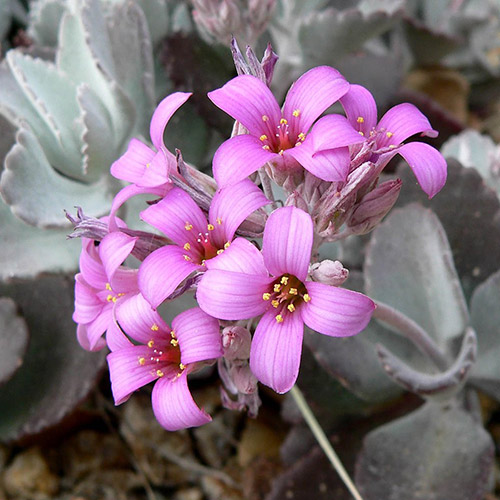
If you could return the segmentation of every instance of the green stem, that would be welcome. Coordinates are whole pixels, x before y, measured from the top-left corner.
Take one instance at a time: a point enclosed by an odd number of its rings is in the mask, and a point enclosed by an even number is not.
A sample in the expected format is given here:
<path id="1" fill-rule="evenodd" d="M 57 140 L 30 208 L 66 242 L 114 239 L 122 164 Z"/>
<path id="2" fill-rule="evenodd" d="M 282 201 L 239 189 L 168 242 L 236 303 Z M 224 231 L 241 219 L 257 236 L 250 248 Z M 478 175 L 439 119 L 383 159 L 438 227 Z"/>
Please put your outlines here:
<path id="1" fill-rule="evenodd" d="M 320 446 L 345 485 L 352 495 L 355 500 L 363 500 L 356 487 L 345 469 L 320 425 L 311 410 L 298 386 L 296 384 L 290 391 L 293 398 L 310 429 Z"/>

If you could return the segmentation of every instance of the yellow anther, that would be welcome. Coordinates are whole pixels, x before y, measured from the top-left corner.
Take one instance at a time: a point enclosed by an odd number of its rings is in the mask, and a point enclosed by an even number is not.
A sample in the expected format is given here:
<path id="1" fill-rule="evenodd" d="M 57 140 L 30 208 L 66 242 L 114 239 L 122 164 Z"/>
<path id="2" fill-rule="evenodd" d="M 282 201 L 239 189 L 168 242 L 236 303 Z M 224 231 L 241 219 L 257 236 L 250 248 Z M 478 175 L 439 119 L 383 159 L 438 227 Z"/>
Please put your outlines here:
<path id="1" fill-rule="evenodd" d="M 176 337 L 176 335 L 174 330 L 171 330 L 170 333 L 171 336 L 174 340 Z"/>
<path id="2" fill-rule="evenodd" d="M 300 115 L 300 111 L 299 109 L 295 109 L 292 114 L 294 117 L 298 117 Z"/>
<path id="3" fill-rule="evenodd" d="M 218 255 L 222 254 L 224 251 L 224 249 L 220 249 L 218 250 L 217 250 L 216 254 L 217 252 L 217 256 Z"/>
<path id="4" fill-rule="evenodd" d="M 149 340 L 147 344 L 149 348 L 152 348 L 154 345 L 154 340 L 150 339 L 152 340 Z"/>
<path id="5" fill-rule="evenodd" d="M 297 147 L 302 145 L 302 142 L 298 141 L 300 142 L 296 142 L 294 146 Z"/>
<path id="6" fill-rule="evenodd" d="M 210 222 L 207 226 L 207 228 L 209 231 L 213 231 L 215 229 L 214 224 L 213 226 Z"/>
<path id="7" fill-rule="evenodd" d="M 386 136 L 389 138 L 391 138 L 393 135 L 393 133 L 391 132 L 386 132 Z"/>
<path id="8" fill-rule="evenodd" d="M 189 243 L 185 243 L 183 247 L 186 251 L 189 251 L 191 249 L 191 245 Z"/>
<path id="9" fill-rule="evenodd" d="M 279 284 L 275 284 L 273 289 L 275 290 L 273 291 L 277 293 L 281 291 L 281 285 Z"/>
<path id="10" fill-rule="evenodd" d="M 205 265 L 206 261 L 204 258 L 201 262 L 201 265 L 203 266 L 207 265 L 206 264 Z"/>
<path id="11" fill-rule="evenodd" d="M 281 285 L 282 284 L 286 285 L 288 282 L 289 278 L 287 276 L 283 276 L 281 279 L 280 283 L 281 281 Z"/>
<path id="12" fill-rule="evenodd" d="M 216 218 L 216 223 L 219 225 L 223 224 L 222 223 L 222 219 L 219 217 Z"/>
<path id="13" fill-rule="evenodd" d="M 286 119 L 285 118 L 281 118 L 280 120 L 280 124 L 286 125 L 288 123 Z"/>
<path id="14" fill-rule="evenodd" d="M 111 291 L 112 289 L 111 285 L 109 284 L 111 283 L 106 283 L 105 288 L 107 290 Z"/>
<path id="15" fill-rule="evenodd" d="M 293 304 L 289 304 L 287 307 L 287 308 L 291 313 L 295 311 L 296 308 L 295 307 Z"/>
<path id="16" fill-rule="evenodd" d="M 263 148 L 262 149 L 266 150 L 270 150 L 270 149 L 269 145 L 265 145 L 261 147 Z"/>
<path id="17" fill-rule="evenodd" d="M 224 249 L 230 248 L 229 247 L 231 243 L 232 242 L 228 241 L 224 244 Z"/>
<path id="18" fill-rule="evenodd" d="M 305 135 L 303 132 L 300 132 L 297 137 L 299 137 L 297 138 L 301 141 L 304 141 L 306 136 Z"/>
<path id="19" fill-rule="evenodd" d="M 268 139 L 267 135 L 264 134 L 262 135 L 258 138 L 262 141 L 264 141 Z"/>
<path id="20" fill-rule="evenodd" d="M 283 323 L 284 320 L 281 314 L 279 314 L 275 316 L 275 318 L 278 324 L 279 323 Z"/>
<path id="21" fill-rule="evenodd" d="M 170 342 L 171 345 L 175 347 L 178 346 L 179 341 L 176 339 L 172 338 Z"/>
<path id="22" fill-rule="evenodd" d="M 161 378 L 162 376 L 163 378 L 164 374 L 162 370 L 158 369 L 157 371 L 156 369 L 156 375 Z"/>
<path id="23" fill-rule="evenodd" d="M 362 136 L 364 136 L 364 132 L 360 131 L 357 132 Z"/>
<path id="24" fill-rule="evenodd" d="M 193 226 L 188 222 L 186 222 L 184 228 L 186 228 L 184 229 L 188 231 L 192 230 Z"/>
<path id="25" fill-rule="evenodd" d="M 284 150 L 281 150 L 277 153 L 282 156 L 283 156 L 284 152 Z"/>
<path id="26" fill-rule="evenodd" d="M 183 256 L 186 261 L 190 261 L 192 260 L 190 256 L 187 255 L 183 255 Z"/>
<path id="27" fill-rule="evenodd" d="M 275 300 L 277 299 L 273 300 L 272 299 L 271 303 L 274 308 L 278 308 L 279 304 L 280 304 L 279 300 Z"/>
<path id="28" fill-rule="evenodd" d="M 110 302 L 112 301 L 114 297 L 110 294 L 109 294 L 106 299 L 109 303 Z"/>
<path id="29" fill-rule="evenodd" d="M 270 300 L 271 294 L 266 292 L 267 293 L 263 293 L 262 298 L 262 299 L 266 301 Z"/>
<path id="30" fill-rule="evenodd" d="M 270 119 L 269 118 L 267 115 L 262 115 L 262 121 L 266 122 Z"/>
<path id="31" fill-rule="evenodd" d="M 145 363 L 145 358 L 143 357 L 139 357 L 138 360 L 139 365 L 143 366 Z"/>
<path id="32" fill-rule="evenodd" d="M 116 295 L 115 297 L 112 297 L 112 302 L 115 303 L 116 303 L 117 299 Z"/>
<path id="33" fill-rule="evenodd" d="M 151 164 L 151 163 L 148 162 L 146 165 L 146 168 L 150 168 Z"/>
<path id="34" fill-rule="evenodd" d="M 394 149 L 396 146 L 393 144 L 392 144 L 388 146 L 390 149 Z"/>
<path id="35" fill-rule="evenodd" d="M 181 363 L 180 362 L 179 367 L 182 371 L 183 370 L 187 367 L 183 364 Z"/>
<path id="36" fill-rule="evenodd" d="M 306 301 L 306 303 L 311 301 L 311 298 L 307 293 L 303 295 L 303 299 L 305 303 Z"/>
<path id="37" fill-rule="evenodd" d="M 153 331 L 157 331 L 159 330 L 159 326 L 155 323 L 151 326 L 151 330 Z"/>
<path id="38" fill-rule="evenodd" d="M 364 123 L 364 121 L 365 121 L 363 117 L 359 116 L 358 115 L 356 122 L 362 124 L 360 123 Z"/>
<path id="39" fill-rule="evenodd" d="M 291 295 L 296 295 L 298 294 L 298 290 L 295 288 L 290 288 L 288 293 Z"/>

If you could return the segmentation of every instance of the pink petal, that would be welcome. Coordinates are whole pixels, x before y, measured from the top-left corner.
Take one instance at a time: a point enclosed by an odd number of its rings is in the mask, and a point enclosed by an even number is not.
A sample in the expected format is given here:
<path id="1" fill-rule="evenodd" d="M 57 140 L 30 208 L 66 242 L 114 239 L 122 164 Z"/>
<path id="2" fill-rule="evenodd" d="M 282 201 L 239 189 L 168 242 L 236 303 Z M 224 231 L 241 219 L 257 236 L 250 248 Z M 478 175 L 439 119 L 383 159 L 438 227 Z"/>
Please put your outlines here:
<path id="1" fill-rule="evenodd" d="M 275 98 L 272 93 L 266 85 L 256 77 L 249 75 L 242 75 L 234 78 L 228 82 L 221 88 L 208 93 L 209 99 L 218 107 L 245 126 L 249 130 L 250 134 L 259 137 L 263 134 L 268 134 L 268 126 L 275 127 L 279 122 L 281 118 L 281 110 Z"/>
<path id="2" fill-rule="evenodd" d="M 73 314 L 73 321 L 80 323 L 88 323 L 94 320 L 101 311 L 103 307 L 103 304 L 96 294 L 96 290 L 87 284 L 81 273 L 80 273 L 75 276 L 75 310 Z"/>
<path id="3" fill-rule="evenodd" d="M 89 240 L 84 242 L 79 260 L 79 265 L 82 277 L 84 278 L 88 285 L 97 289 L 104 289 L 108 280 L 102 263 L 99 257 L 98 252 L 92 240 Z"/>
<path id="4" fill-rule="evenodd" d="M 202 278 L 199 284 L 196 296 L 200 308 L 210 315 L 219 319 L 230 320 L 248 319 L 263 313 L 269 305 L 262 297 L 263 293 L 268 291 L 272 278 L 267 277 L 220 270 L 208 270 Z"/>
<path id="5" fill-rule="evenodd" d="M 127 150 L 122 156 L 111 165 L 110 171 L 113 176 L 119 179 L 134 183 L 139 183 L 144 173 L 147 164 L 150 163 L 155 155 L 155 152 L 140 140 L 133 138 L 129 143 Z"/>
<path id="6" fill-rule="evenodd" d="M 199 426 L 211 421 L 211 417 L 205 412 L 199 409 L 192 397 L 187 384 L 187 375 L 185 370 L 179 377 L 163 377 L 157 381 L 153 389 L 152 396 L 152 405 L 155 416 L 159 423 L 168 431 L 174 431 L 186 428 Z"/>
<path id="7" fill-rule="evenodd" d="M 251 135 L 238 135 L 226 141 L 219 147 L 214 155 L 213 162 L 213 173 L 218 185 L 223 187 L 237 183 L 246 178 L 268 162 L 280 156 L 262 148 L 263 143 L 258 138 Z"/>
<path id="8" fill-rule="evenodd" d="M 362 143 L 365 139 L 353 127 L 345 117 L 340 115 L 327 115 L 316 122 L 307 137 L 307 140 L 312 140 L 313 144 L 313 148 L 315 153 L 322 150 L 327 150 Z"/>
<path id="9" fill-rule="evenodd" d="M 404 157 L 413 171 L 423 191 L 431 198 L 441 190 L 445 183 L 447 178 L 447 165 L 446 161 L 440 152 L 428 144 L 417 142 L 413 142 L 404 145 L 397 150 L 400 155 Z"/>
<path id="10" fill-rule="evenodd" d="M 123 267 L 119 267 L 115 272 L 112 277 L 110 281 L 113 292 L 117 293 L 125 294 L 138 291 L 138 270 Z"/>
<path id="11" fill-rule="evenodd" d="M 413 105 L 409 103 L 403 103 L 389 109 L 381 119 L 377 126 L 377 130 L 385 132 L 381 138 L 376 141 L 379 148 L 386 147 L 390 145 L 399 145 L 407 138 L 417 133 L 421 133 L 429 137 L 436 137 L 438 132 L 433 130 L 427 118 Z"/>
<path id="12" fill-rule="evenodd" d="M 175 246 L 165 246 L 156 250 L 147 257 L 140 266 L 138 279 L 140 291 L 152 306 L 155 309 L 176 289 L 179 284 L 193 272 L 201 267 L 184 259 L 185 249 Z"/>
<path id="13" fill-rule="evenodd" d="M 341 337 L 355 335 L 365 328 L 369 321 L 375 306 L 372 300 L 360 293 L 349 290 L 307 280 L 306 287 L 311 300 L 300 307 L 300 313 L 303 320 L 310 328 L 320 333 L 332 336 Z"/>
<path id="14" fill-rule="evenodd" d="M 100 337 L 98 342 L 91 348 L 90 344 L 86 325 L 82 324 L 78 324 L 77 329 L 77 339 L 79 343 L 82 348 L 88 351 L 98 351 L 104 348 L 106 344 L 105 340 L 101 337 Z"/>
<path id="15" fill-rule="evenodd" d="M 270 216 L 266 224 L 264 231 L 262 252 L 265 264 L 269 272 L 276 277 L 288 273 L 294 275 L 300 280 L 305 280 L 310 262 L 313 239 L 313 223 L 311 217 L 304 211 L 292 206 L 276 209 Z"/>
<path id="16" fill-rule="evenodd" d="M 130 254 L 135 245 L 135 243 L 138 239 L 137 237 L 133 237 L 119 231 L 115 231 L 107 234 L 102 240 L 98 247 L 99 255 L 102 261 L 108 280 L 111 281 L 111 279 L 118 268 Z"/>
<path id="17" fill-rule="evenodd" d="M 329 107 L 349 91 L 349 84 L 337 70 L 328 66 L 320 66 L 310 70 L 305 73 L 293 84 L 288 93 L 285 100 L 283 112 L 283 116 L 288 120 L 288 125 L 291 129 L 292 135 L 296 136 L 300 132 L 307 133 L 315 120 Z M 298 117 L 294 115 L 298 113 Z"/>
<path id="18" fill-rule="evenodd" d="M 150 135 L 153 143 L 157 150 L 165 149 L 163 139 L 164 131 L 171 117 L 177 110 L 191 95 L 191 93 L 177 92 L 164 98 L 159 104 L 153 114 L 150 125 Z"/>
<path id="19" fill-rule="evenodd" d="M 117 324 L 116 320 L 112 321 L 106 332 L 106 343 L 109 349 L 113 351 L 129 347 L 133 345 L 123 332 L 121 330 Z M 116 307 L 115 310 L 116 313 Z"/>
<path id="20" fill-rule="evenodd" d="M 131 393 L 158 378 L 155 371 L 151 369 L 151 365 L 146 364 L 140 365 L 139 358 L 146 358 L 150 356 L 150 349 L 146 346 L 132 346 L 111 352 L 107 357 L 109 367 L 112 392 L 116 406 L 127 400 Z"/>
<path id="21" fill-rule="evenodd" d="M 176 163 L 175 156 L 168 151 L 161 150 L 156 153 L 149 163 L 146 164 L 142 177 L 136 182 L 137 185 L 145 187 L 157 187 L 170 182 L 169 173 L 176 168 Z"/>
<path id="22" fill-rule="evenodd" d="M 176 316 L 172 322 L 172 328 L 175 332 L 181 352 L 181 362 L 185 365 L 195 362 L 218 358 L 223 355 L 219 323 L 216 319 L 208 315 L 197 307 L 183 312 Z"/>
<path id="23" fill-rule="evenodd" d="M 361 131 L 366 138 L 369 137 L 370 131 L 377 126 L 377 109 L 375 101 L 371 93 L 365 88 L 359 85 L 352 84 L 348 93 L 343 96 L 340 101 L 345 111 L 348 120 L 357 131 Z"/>
<path id="24" fill-rule="evenodd" d="M 96 350 L 101 341 L 103 335 L 113 322 L 113 303 L 107 303 L 103 308 L 100 314 L 91 322 L 86 324 L 86 328 L 88 341 L 90 348 L 92 351 Z"/>
<path id="25" fill-rule="evenodd" d="M 155 310 L 151 306 L 147 300 L 140 294 L 136 294 L 124 300 L 119 301 L 115 308 L 115 315 L 118 322 L 124 331 L 133 339 L 143 344 L 147 344 L 151 340 L 159 339 L 164 339 L 166 333 L 170 331 L 169 327 Z"/>
<path id="26" fill-rule="evenodd" d="M 348 147 L 341 147 L 334 149 L 321 151 L 314 153 L 309 144 L 305 142 L 302 146 L 293 148 L 285 151 L 285 155 L 291 155 L 302 167 L 315 176 L 328 182 L 336 182 L 345 181 L 349 172 L 350 164 L 350 155 Z"/>
<path id="27" fill-rule="evenodd" d="M 160 230 L 169 238 L 182 248 L 186 242 L 195 247 L 199 232 L 205 233 L 207 230 L 207 218 L 198 206 L 189 195 L 182 189 L 175 187 L 164 198 L 164 199 L 141 212 L 141 217 L 144 221 Z"/>
<path id="28" fill-rule="evenodd" d="M 231 244 L 223 253 L 211 259 L 206 261 L 206 265 L 207 269 L 216 269 L 242 273 L 252 275 L 258 275 L 268 277 L 268 273 L 261 253 L 251 242 L 243 238 L 237 238 Z"/>
<path id="29" fill-rule="evenodd" d="M 278 323 L 275 318 L 275 309 L 264 314 L 257 327 L 251 344 L 250 361 L 250 368 L 259 381 L 268 386 L 279 393 L 284 393 L 291 389 L 297 378 L 299 371 L 302 348 L 304 326 L 300 314 L 286 313 L 283 323 Z"/>
<path id="30" fill-rule="evenodd" d="M 227 241 L 231 242 L 237 229 L 244 220 L 254 211 L 270 202 L 263 193 L 252 181 L 246 179 L 231 186 L 225 187 L 218 190 L 212 200 L 209 212 L 209 221 L 215 228 L 211 234 L 213 242 L 221 249 Z"/>

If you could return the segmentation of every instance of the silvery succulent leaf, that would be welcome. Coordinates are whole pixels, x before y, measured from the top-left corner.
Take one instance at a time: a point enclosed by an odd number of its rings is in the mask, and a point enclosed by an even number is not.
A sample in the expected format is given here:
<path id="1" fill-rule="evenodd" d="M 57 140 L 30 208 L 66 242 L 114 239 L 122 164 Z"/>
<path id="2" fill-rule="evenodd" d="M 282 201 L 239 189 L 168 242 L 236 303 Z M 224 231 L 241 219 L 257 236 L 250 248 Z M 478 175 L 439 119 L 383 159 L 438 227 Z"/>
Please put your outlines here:
<path id="1" fill-rule="evenodd" d="M 428 332 L 442 350 L 453 355 L 452 345 L 454 340 L 461 336 L 469 322 L 468 313 L 460 283 L 454 266 L 452 254 L 445 232 L 438 219 L 431 211 L 417 204 L 412 204 L 394 211 L 375 230 L 367 250 L 365 265 L 365 289 L 368 295 L 376 301 L 383 302 L 400 311 L 418 323 L 424 330 Z"/>
<path id="2" fill-rule="evenodd" d="M 30 5 L 28 30 L 28 34 L 36 44 L 44 46 L 57 47 L 58 34 L 60 22 L 67 8 L 67 3 L 63 0 L 33 0 Z"/>

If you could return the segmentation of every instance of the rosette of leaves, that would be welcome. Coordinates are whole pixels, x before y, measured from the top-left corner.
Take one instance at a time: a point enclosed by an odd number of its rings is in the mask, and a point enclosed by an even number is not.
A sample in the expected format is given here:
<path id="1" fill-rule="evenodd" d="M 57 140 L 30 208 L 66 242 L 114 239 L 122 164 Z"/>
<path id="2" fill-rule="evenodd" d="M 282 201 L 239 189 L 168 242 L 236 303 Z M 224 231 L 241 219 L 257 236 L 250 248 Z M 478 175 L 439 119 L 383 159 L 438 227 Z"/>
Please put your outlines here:
<path id="1" fill-rule="evenodd" d="M 132 136 L 147 137 L 150 118 L 155 104 L 152 50 L 148 27 L 142 10 L 133 3 L 114 3 L 107 8 L 105 17 L 97 0 L 85 0 L 81 2 L 67 2 L 59 23 L 58 40 L 54 61 L 28 54 L 18 49 L 9 51 L 0 68 L 0 114 L 18 129 L 14 144 L 6 156 L 0 186 L 3 199 L 8 207 L 2 204 L 0 212 L 7 242 L 14 246 L 2 245 L 2 277 L 17 275 L 28 276 L 43 270 L 75 269 L 78 245 L 69 249 L 64 237 L 70 228 L 63 212 L 78 203 L 90 214 L 100 217 L 108 211 L 113 196 L 120 186 L 109 176 L 109 166 L 123 151 Z M 30 263 L 25 269 L 17 260 Z M 49 252 L 53 257 L 44 260 Z M 46 251 L 45 245 L 50 245 L 50 251 Z"/>

